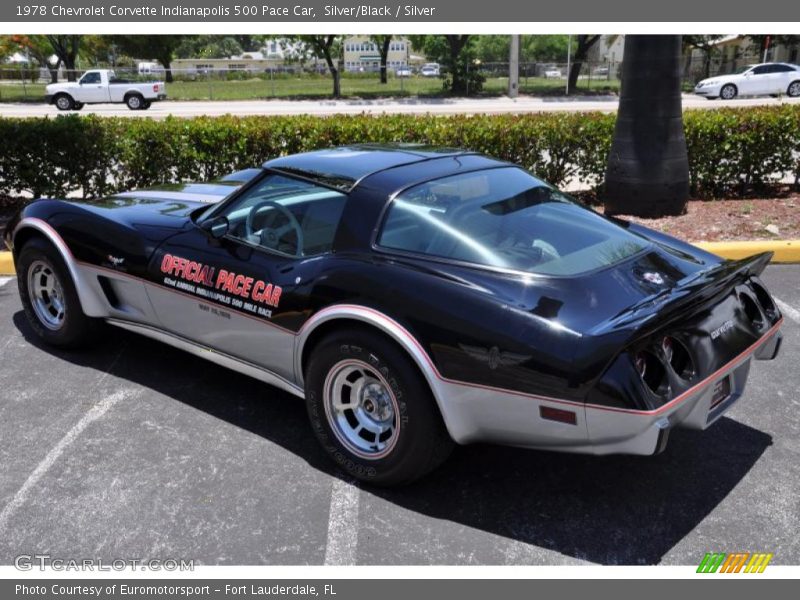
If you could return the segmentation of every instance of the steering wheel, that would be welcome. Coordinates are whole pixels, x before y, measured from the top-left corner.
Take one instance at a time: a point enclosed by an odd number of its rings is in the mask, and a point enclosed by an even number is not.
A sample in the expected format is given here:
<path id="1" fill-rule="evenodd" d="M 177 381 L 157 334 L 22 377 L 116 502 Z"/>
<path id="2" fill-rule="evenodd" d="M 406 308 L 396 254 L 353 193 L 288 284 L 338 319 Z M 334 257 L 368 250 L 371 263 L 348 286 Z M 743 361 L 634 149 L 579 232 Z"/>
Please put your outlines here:
<path id="1" fill-rule="evenodd" d="M 286 234 L 293 230 L 295 233 L 297 242 L 294 255 L 298 257 L 303 256 L 304 241 L 302 228 L 294 214 L 286 207 L 272 200 L 266 200 L 255 205 L 248 214 L 245 223 L 245 235 L 248 240 L 258 239 L 256 243 L 275 250 L 279 250 L 280 241 Z M 287 221 L 284 225 L 277 227 L 266 226 L 257 231 L 253 228 L 256 215 L 266 208 L 275 209 L 285 217 Z"/>

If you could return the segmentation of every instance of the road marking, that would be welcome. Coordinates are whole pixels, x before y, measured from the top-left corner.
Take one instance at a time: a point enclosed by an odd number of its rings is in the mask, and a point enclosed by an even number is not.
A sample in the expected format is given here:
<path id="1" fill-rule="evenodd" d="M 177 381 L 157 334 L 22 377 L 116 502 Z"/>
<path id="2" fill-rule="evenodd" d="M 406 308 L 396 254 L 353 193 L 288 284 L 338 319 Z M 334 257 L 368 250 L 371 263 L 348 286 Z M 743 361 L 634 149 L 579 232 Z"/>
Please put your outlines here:
<path id="1" fill-rule="evenodd" d="M 324 565 L 356 565 L 356 557 L 358 530 L 359 497 L 360 489 L 355 481 L 346 481 L 336 477 L 332 485 L 326 548 L 324 561 Z"/>
<path id="2" fill-rule="evenodd" d="M 4 530 L 9 520 L 18 509 L 26 503 L 31 489 L 36 485 L 55 463 L 63 453 L 80 435 L 89 425 L 100 418 L 117 403 L 133 394 L 131 390 L 122 390 L 108 396 L 93 406 L 59 441 L 36 467 L 11 500 L 0 513 L 0 531 Z"/>
<path id="3" fill-rule="evenodd" d="M 792 320 L 799 324 L 800 324 L 800 311 L 796 309 L 790 305 L 777 298 L 773 297 L 776 304 L 784 315 L 789 317 Z"/>
<path id="4" fill-rule="evenodd" d="M 11 277 L 4 277 L 0 276 L 0 288 L 1 288 L 14 278 Z"/>

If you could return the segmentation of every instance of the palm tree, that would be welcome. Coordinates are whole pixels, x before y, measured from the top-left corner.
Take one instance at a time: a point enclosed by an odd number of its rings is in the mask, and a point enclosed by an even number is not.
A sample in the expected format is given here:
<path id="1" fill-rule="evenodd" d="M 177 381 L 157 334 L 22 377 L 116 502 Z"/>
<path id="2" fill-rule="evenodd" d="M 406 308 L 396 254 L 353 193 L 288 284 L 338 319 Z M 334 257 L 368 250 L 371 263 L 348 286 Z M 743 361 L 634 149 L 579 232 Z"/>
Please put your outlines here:
<path id="1" fill-rule="evenodd" d="M 627 35 L 626 39 L 622 72 L 622 84 L 617 121 L 608 161 L 603 197 L 607 214 L 625 214 L 649 217 L 684 214 L 686 210 L 689 193 L 689 172 L 687 151 L 682 120 L 681 93 L 681 35 Z"/>

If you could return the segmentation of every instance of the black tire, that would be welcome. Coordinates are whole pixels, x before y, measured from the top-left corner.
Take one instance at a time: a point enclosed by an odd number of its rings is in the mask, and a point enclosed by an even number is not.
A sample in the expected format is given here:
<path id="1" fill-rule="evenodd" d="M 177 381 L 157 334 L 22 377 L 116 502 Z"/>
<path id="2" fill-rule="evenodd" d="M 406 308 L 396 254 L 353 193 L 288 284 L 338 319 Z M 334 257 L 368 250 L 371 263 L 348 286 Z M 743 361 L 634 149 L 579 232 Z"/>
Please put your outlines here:
<path id="1" fill-rule="evenodd" d="M 143 97 L 139 94 L 129 94 L 125 99 L 126 104 L 130 110 L 141 110 L 144 103 Z"/>
<path id="2" fill-rule="evenodd" d="M 79 111 L 84 107 L 84 103 L 74 102 L 73 105 L 73 110 L 78 111 Z"/>
<path id="3" fill-rule="evenodd" d="M 791 82 L 787 89 L 787 96 L 792 97 L 800 97 L 800 80 Z"/>
<path id="4" fill-rule="evenodd" d="M 16 266 L 19 294 L 28 321 L 37 336 L 49 345 L 71 349 L 84 347 L 96 340 L 102 325 L 102 320 L 86 316 L 83 312 L 73 281 L 61 256 L 55 248 L 48 242 L 39 238 L 34 238 L 26 243 L 20 251 Z M 36 268 L 40 274 L 43 264 L 59 284 L 60 292 L 57 296 L 60 304 L 63 308 L 63 317 L 59 326 L 54 327 L 52 323 L 48 324 L 45 318 L 40 316 L 44 310 L 41 306 L 34 307 L 36 292 L 32 294 L 29 286 L 32 279 L 37 277 L 30 272 Z M 46 269 L 40 278 L 49 276 Z"/>
<path id="5" fill-rule="evenodd" d="M 718 98 L 715 96 L 706 96 L 705 98 L 708 100 L 715 100 Z"/>
<path id="6" fill-rule="evenodd" d="M 733 84 L 725 84 L 720 90 L 720 98 L 726 100 L 731 100 L 736 98 L 738 94 L 738 88 Z"/>
<path id="7" fill-rule="evenodd" d="M 53 102 L 58 110 L 64 111 L 73 110 L 75 104 L 73 98 L 67 94 L 63 93 L 55 96 Z"/>
<path id="8" fill-rule="evenodd" d="M 152 103 L 150 102 L 152 101 L 144 101 L 144 104 L 143 102 L 141 110 L 146 110 L 150 108 Z"/>
<path id="9" fill-rule="evenodd" d="M 407 484 L 425 475 L 441 464 L 450 454 L 453 443 L 447 432 L 432 393 L 422 375 L 404 351 L 378 334 L 364 328 L 330 334 L 313 349 L 306 373 L 306 403 L 313 431 L 326 452 L 337 465 L 350 476 L 375 485 L 388 486 Z M 346 429 L 355 429 L 345 422 L 344 428 L 338 424 L 331 405 L 337 374 L 346 368 L 360 369 L 365 364 L 365 380 L 386 384 L 390 392 L 383 397 L 390 399 L 393 409 L 391 421 L 397 426 L 385 442 L 387 449 L 372 456 L 361 455 L 347 439 Z M 363 400 L 359 406 L 364 419 Z M 364 382 L 357 379 L 354 386 Z M 354 420 L 356 412 L 351 410 Z"/>

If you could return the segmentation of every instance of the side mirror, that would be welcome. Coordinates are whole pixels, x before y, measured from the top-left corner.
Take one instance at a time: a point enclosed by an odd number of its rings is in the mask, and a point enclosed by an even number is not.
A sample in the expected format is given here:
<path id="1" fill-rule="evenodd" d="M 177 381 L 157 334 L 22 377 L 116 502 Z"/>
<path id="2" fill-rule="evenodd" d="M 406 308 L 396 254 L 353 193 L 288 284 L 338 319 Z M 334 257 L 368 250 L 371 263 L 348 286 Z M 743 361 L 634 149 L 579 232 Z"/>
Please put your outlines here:
<path id="1" fill-rule="evenodd" d="M 219 239 L 226 235 L 229 229 L 229 222 L 226 216 L 221 216 L 206 220 L 205 220 L 200 223 L 200 228 L 210 235 L 212 238 Z"/>

